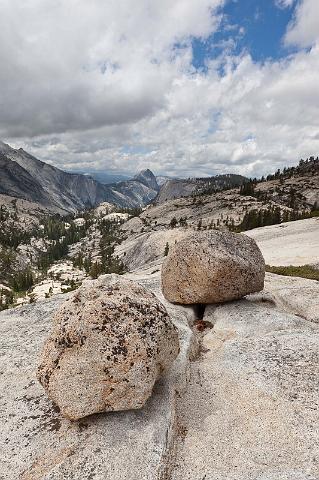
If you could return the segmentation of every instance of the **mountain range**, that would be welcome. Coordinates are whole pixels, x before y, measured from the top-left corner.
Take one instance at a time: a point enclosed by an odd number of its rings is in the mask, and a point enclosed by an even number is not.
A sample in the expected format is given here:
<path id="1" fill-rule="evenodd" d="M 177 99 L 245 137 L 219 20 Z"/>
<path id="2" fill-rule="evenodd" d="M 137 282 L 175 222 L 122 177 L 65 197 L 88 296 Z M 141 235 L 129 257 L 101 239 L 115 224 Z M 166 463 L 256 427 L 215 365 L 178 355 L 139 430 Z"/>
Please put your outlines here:
<path id="1" fill-rule="evenodd" d="M 149 170 L 142 171 L 132 179 L 109 185 L 102 184 L 91 177 L 87 175 L 66 172 L 39 160 L 22 149 L 15 149 L 0 141 L 0 193 L 39 203 L 54 212 L 63 214 L 70 213 L 86 208 L 94 207 L 100 203 L 106 201 L 125 208 L 132 208 L 142 206 L 148 203 L 157 196 L 159 189 L 154 174 Z"/>
<path id="2" fill-rule="evenodd" d="M 218 191 L 222 189 L 238 186 L 245 182 L 245 177 L 230 174 L 200 179 L 174 179 L 164 176 L 156 177 L 149 169 L 143 170 L 130 179 L 110 184 L 105 184 L 95 179 L 90 175 L 66 172 L 42 161 L 31 155 L 21 148 L 15 149 L 0 141 L 0 194 L 22 199 L 37 203 L 54 213 L 64 214 L 71 213 L 88 208 L 94 207 L 103 202 L 108 202 L 124 208 L 133 208 L 145 206 L 155 200 L 158 204 L 175 197 L 187 196 L 204 191 Z"/>

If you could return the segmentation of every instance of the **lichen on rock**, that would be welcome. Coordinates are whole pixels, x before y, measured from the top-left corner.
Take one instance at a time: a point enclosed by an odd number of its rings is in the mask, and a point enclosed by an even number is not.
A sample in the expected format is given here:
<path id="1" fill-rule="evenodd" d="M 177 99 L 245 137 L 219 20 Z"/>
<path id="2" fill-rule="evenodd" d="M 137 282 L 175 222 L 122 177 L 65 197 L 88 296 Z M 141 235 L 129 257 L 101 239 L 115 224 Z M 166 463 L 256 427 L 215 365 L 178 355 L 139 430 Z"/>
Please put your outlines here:
<path id="1" fill-rule="evenodd" d="M 72 420 L 78 419 L 97 412 L 125 410 L 141 408 L 150 396 L 155 382 L 164 370 L 169 367 L 179 353 L 179 343 L 177 329 L 172 323 L 165 308 L 154 295 L 138 284 L 117 275 L 105 275 L 94 281 L 88 281 L 63 304 L 54 316 L 54 328 L 44 347 L 37 374 L 38 379 L 51 399 L 60 409 L 62 414 Z"/>

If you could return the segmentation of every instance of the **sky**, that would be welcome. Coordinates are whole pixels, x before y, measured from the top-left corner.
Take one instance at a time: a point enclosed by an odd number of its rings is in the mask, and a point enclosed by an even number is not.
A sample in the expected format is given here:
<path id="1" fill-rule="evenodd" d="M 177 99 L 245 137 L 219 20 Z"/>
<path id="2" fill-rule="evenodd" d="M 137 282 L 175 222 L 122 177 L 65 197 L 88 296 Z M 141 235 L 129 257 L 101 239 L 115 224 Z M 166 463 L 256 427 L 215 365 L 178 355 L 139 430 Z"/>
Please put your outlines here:
<path id="1" fill-rule="evenodd" d="M 235 173 L 251 176 L 261 176 L 282 167 L 296 164 L 300 159 L 319 154 L 319 0 L 89 0 L 0 0 L 0 139 L 16 148 L 23 148 L 42 160 L 69 171 L 120 173 L 131 175 L 143 168 L 149 168 L 157 174 L 183 177 Z"/>

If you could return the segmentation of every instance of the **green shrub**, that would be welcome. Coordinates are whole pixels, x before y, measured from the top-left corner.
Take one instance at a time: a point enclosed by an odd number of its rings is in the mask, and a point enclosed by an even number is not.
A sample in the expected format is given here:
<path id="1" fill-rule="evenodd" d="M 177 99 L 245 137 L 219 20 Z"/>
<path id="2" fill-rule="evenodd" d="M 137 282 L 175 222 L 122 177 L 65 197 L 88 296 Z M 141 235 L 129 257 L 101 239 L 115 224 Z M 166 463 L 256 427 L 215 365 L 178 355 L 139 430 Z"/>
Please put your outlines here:
<path id="1" fill-rule="evenodd" d="M 309 265 L 297 266 L 274 266 L 266 265 L 266 271 L 272 273 L 280 275 L 289 276 L 300 277 L 319 281 L 319 270 Z"/>

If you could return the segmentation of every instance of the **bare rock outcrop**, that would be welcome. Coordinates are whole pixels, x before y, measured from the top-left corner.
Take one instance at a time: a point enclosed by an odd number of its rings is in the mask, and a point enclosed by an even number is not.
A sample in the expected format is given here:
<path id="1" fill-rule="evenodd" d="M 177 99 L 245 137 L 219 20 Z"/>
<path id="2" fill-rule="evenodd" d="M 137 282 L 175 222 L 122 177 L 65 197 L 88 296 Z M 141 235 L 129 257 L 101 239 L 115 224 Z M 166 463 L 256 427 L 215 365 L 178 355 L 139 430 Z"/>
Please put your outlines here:
<path id="1" fill-rule="evenodd" d="M 246 295 L 263 289 L 265 272 L 265 265 L 263 257 L 255 241 L 245 235 L 228 232 L 210 231 L 206 232 L 194 232 L 173 246 L 163 264 L 162 271 L 162 288 L 165 298 L 173 303 L 188 304 L 193 304 L 197 303 L 208 304 L 218 303 L 241 298 Z"/>
<path id="2" fill-rule="evenodd" d="M 163 230 L 149 232 L 136 236 L 132 236 L 120 244 L 115 247 L 115 255 L 118 255 L 129 270 L 130 271 L 138 271 L 143 269 L 152 267 L 156 268 L 160 266 L 164 258 L 166 248 L 169 248 L 177 242 L 189 234 L 186 230 L 179 228 Z"/>
<path id="3" fill-rule="evenodd" d="M 319 367 L 319 331 L 317 325 L 302 318 L 279 310 L 260 294 L 239 301 L 216 306 L 207 306 L 203 320 L 214 326 L 204 335 L 201 360 L 191 364 L 191 381 L 185 394 L 180 402 L 178 420 L 186 434 L 177 445 L 176 469 L 170 479 L 175 480 L 193 479 L 236 480 L 314 480 L 319 479 L 318 444 L 318 431 L 314 426 L 318 425 L 319 413 L 318 395 L 319 391 L 318 375 Z M 302 287 L 297 295 L 303 297 Z"/>
<path id="4" fill-rule="evenodd" d="M 280 309 L 307 319 L 309 321 L 319 324 L 319 282 L 315 280 L 311 280 L 303 278 L 282 276 L 275 274 L 267 273 L 265 279 L 265 293 L 270 295 L 270 297 Z"/>
<path id="5" fill-rule="evenodd" d="M 315 217 L 296 221 L 289 222 L 257 228 L 245 232 L 246 235 L 254 239 L 257 243 L 264 257 L 266 264 L 277 266 L 286 266 L 293 265 L 298 266 L 316 263 L 318 259 L 319 218 Z"/>
<path id="6" fill-rule="evenodd" d="M 97 412 L 127 410 L 141 408 L 151 395 L 154 384 L 164 370 L 172 363 L 179 353 L 179 343 L 177 329 L 172 323 L 166 310 L 153 293 L 146 290 L 140 285 L 116 275 L 106 275 L 95 281 L 88 281 L 58 309 L 54 317 L 54 328 L 44 347 L 40 364 L 38 368 L 38 379 L 51 399 L 60 409 L 63 415 L 72 420 L 78 419 Z"/>

